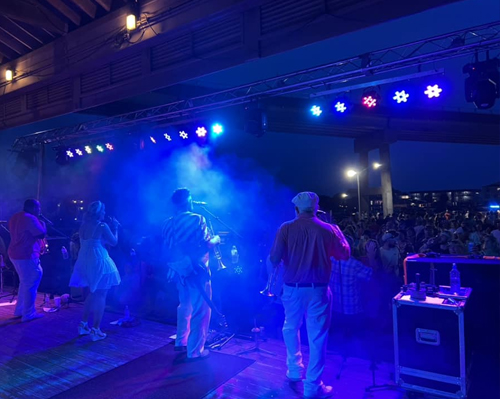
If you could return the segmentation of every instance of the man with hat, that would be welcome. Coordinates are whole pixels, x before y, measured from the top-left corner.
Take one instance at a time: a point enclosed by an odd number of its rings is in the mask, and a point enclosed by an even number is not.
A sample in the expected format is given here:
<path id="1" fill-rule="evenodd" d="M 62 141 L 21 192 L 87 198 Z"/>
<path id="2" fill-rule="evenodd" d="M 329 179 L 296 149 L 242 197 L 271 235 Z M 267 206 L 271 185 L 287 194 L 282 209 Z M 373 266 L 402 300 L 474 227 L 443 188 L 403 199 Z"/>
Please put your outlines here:
<path id="1" fill-rule="evenodd" d="M 293 381 L 301 381 L 304 368 L 300 346 L 300 329 L 305 315 L 310 351 L 310 358 L 304 383 L 304 397 L 323 398 L 332 395 L 332 387 L 323 384 L 322 377 L 325 364 L 327 341 L 331 317 L 331 293 L 328 285 L 332 271 L 331 256 L 342 261 L 350 258 L 350 248 L 343 234 L 337 226 L 322 222 L 317 216 L 319 197 L 314 192 L 301 192 L 291 200 L 295 207 L 296 218 L 283 224 L 278 231 L 270 255 L 270 261 L 276 267 L 282 260 L 284 265 L 282 302 L 285 310 L 285 320 L 283 328 L 283 335 L 287 350 L 287 377 Z"/>

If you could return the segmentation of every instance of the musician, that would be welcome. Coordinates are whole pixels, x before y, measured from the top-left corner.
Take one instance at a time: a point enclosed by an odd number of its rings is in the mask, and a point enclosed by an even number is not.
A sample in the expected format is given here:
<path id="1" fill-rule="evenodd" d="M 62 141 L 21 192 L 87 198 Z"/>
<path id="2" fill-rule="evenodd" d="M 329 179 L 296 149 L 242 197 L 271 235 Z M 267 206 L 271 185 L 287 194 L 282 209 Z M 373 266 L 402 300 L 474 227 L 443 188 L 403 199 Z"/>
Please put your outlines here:
<path id="1" fill-rule="evenodd" d="M 211 310 L 201 290 L 211 299 L 211 286 L 209 264 L 209 249 L 220 243 L 220 237 L 216 235 L 211 237 L 208 230 L 205 218 L 201 215 L 192 212 L 193 208 L 190 191 L 186 187 L 175 190 L 171 198 L 177 213 L 166 222 L 163 231 L 164 250 L 166 251 L 166 258 L 172 260 L 173 257 L 186 256 L 190 258 L 195 271 L 187 278 L 183 279 L 177 278 L 177 286 L 179 293 L 179 305 L 177 311 L 177 335 L 175 345 L 175 351 L 187 351 L 187 357 L 192 359 L 197 358 L 203 358 L 209 355 L 209 351 L 204 348 L 209 328 Z"/>
<path id="2" fill-rule="evenodd" d="M 14 317 L 21 317 L 23 322 L 30 321 L 44 316 L 36 312 L 35 307 L 36 294 L 43 274 L 43 270 L 40 264 L 40 256 L 43 246 L 43 238 L 46 236 L 47 230 L 44 222 L 38 219 L 40 212 L 40 203 L 34 199 L 29 199 L 25 201 L 23 211 L 14 214 L 9 221 L 9 228 L 11 235 L 11 241 L 8 250 L 8 254 L 18 274 L 20 282 L 16 307 L 14 311 Z"/>
<path id="3" fill-rule="evenodd" d="M 344 236 L 338 227 L 321 221 L 316 215 L 318 208 L 319 197 L 314 192 L 301 192 L 291 200 L 295 207 L 296 218 L 283 224 L 278 231 L 270 255 L 271 262 L 276 267 L 282 259 L 284 268 L 282 300 L 285 312 L 285 320 L 283 328 L 283 335 L 287 350 L 287 377 L 293 381 L 301 381 L 304 368 L 300 346 L 300 328 L 305 315 L 310 352 L 310 359 L 304 383 L 304 397 L 329 397 L 332 393 L 332 387 L 324 385 L 322 378 L 325 362 L 327 341 L 331 315 L 331 292 L 328 286 L 332 269 L 330 257 L 346 261 L 350 256 L 350 248 Z"/>

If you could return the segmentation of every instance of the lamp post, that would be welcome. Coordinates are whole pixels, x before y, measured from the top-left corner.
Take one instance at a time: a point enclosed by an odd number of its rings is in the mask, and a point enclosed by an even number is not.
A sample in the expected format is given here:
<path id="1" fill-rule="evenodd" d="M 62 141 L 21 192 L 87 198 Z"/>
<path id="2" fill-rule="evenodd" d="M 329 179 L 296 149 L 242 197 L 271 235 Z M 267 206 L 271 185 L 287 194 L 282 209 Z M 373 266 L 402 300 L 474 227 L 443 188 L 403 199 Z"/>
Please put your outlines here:
<path id="1" fill-rule="evenodd" d="M 349 178 L 356 176 L 357 185 L 358 199 L 358 216 L 360 221 L 361 219 L 361 203 L 360 182 L 360 175 L 364 172 L 368 170 L 369 169 L 368 167 L 359 172 L 350 168 L 346 173 Z M 372 164 L 374 170 L 379 169 L 382 165 L 376 162 Z"/>

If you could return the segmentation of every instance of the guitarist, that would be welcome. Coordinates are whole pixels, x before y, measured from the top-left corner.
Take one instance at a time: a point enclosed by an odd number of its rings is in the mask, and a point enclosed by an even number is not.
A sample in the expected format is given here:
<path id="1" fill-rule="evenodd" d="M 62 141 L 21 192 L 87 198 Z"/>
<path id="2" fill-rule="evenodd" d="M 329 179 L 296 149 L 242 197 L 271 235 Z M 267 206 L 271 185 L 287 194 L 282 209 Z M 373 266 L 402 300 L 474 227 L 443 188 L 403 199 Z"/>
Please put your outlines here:
<path id="1" fill-rule="evenodd" d="M 177 335 L 175 345 L 175 351 L 187 351 L 187 358 L 203 358 L 209 355 L 209 351 L 204 348 L 209 328 L 211 310 L 204 295 L 211 299 L 211 287 L 209 262 L 209 250 L 220 243 L 220 237 L 216 235 L 211 238 L 204 216 L 192 212 L 193 208 L 191 193 L 187 188 L 181 188 L 174 191 L 171 199 L 176 211 L 175 215 L 166 222 L 162 233 L 166 261 L 169 268 L 169 277 L 176 276 L 180 302 L 177 311 Z"/>

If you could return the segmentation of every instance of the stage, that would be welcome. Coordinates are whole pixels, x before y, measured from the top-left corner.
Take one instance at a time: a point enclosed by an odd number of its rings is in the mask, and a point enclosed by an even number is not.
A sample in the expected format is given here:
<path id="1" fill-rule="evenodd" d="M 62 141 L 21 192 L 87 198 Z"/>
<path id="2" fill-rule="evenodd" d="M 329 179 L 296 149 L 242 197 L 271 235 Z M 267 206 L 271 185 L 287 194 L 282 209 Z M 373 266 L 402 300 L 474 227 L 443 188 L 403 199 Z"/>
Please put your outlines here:
<path id="1" fill-rule="evenodd" d="M 116 392 L 115 399 L 126 397 L 199 398 L 255 399 L 260 398 L 302 398 L 302 383 L 291 383 L 286 380 L 285 351 L 284 343 L 278 339 L 269 339 L 261 344 L 261 348 L 275 352 L 275 356 L 253 353 L 238 356 L 237 354 L 253 347 L 254 342 L 243 339 L 233 339 L 220 351 L 216 351 L 207 359 L 187 364 L 182 354 L 171 355 L 172 348 L 170 336 L 176 332 L 173 326 L 142 319 L 140 325 L 127 328 L 110 325 L 111 321 L 119 319 L 121 315 L 109 312 L 105 314 L 102 328 L 109 336 L 103 341 L 93 342 L 87 337 L 77 337 L 76 327 L 81 315 L 82 305 L 74 302 L 54 313 L 46 313 L 44 318 L 25 323 L 12 318 L 14 304 L 9 304 L 9 296 L 0 301 L 0 332 L 2 339 L 0 350 L 0 398 L 19 399 L 82 398 L 102 383 L 100 391 Z M 329 350 L 324 381 L 334 387 L 337 398 L 405 398 L 404 393 L 396 391 L 365 393 L 365 388 L 373 383 L 369 360 L 349 357 L 344 365 L 340 380 L 336 378 L 342 363 L 342 357 Z M 376 375 L 378 384 L 390 383 L 392 368 L 391 364 L 379 363 Z M 165 384 L 176 388 L 185 380 L 195 381 L 199 378 L 201 387 L 188 384 L 182 395 L 170 394 Z M 236 374 L 227 376 L 213 375 L 206 381 L 205 374 L 218 374 L 217 366 L 221 372 L 232 373 L 224 368 L 234 367 Z M 41 311 L 43 296 L 39 294 L 36 307 Z M 151 360 L 147 368 L 142 365 L 147 364 L 149 356 Z M 155 373 L 155 381 L 148 380 Z M 128 383 L 132 388 L 123 389 Z M 136 381 L 131 381 L 131 372 Z M 200 389 L 207 391 L 200 395 Z M 120 394 L 120 389 L 128 394 Z"/>

